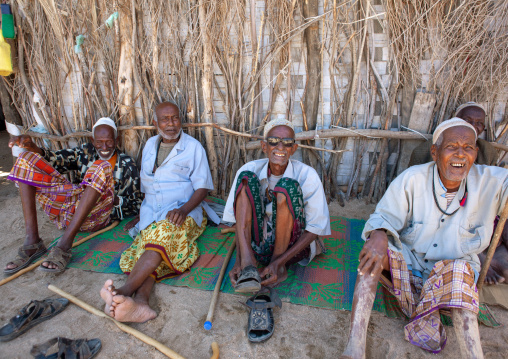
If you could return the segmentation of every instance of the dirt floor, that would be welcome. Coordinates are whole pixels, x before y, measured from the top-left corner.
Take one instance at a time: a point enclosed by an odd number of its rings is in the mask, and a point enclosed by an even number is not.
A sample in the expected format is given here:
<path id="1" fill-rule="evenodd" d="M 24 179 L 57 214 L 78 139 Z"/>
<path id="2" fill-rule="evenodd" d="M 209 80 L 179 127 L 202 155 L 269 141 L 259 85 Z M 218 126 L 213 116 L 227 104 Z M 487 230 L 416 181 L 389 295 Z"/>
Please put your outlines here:
<path id="1" fill-rule="evenodd" d="M 282 309 L 275 309 L 275 332 L 271 339 L 261 344 L 250 344 L 246 338 L 247 312 L 239 302 L 243 297 L 226 294 L 220 295 L 211 331 L 204 331 L 203 326 L 212 293 L 195 289 L 175 287 L 160 284 L 155 286 L 151 304 L 158 314 L 157 318 L 145 324 L 137 324 L 133 327 L 156 339 L 186 358 L 207 358 L 211 356 L 211 344 L 214 340 L 219 344 L 222 358 L 337 358 L 345 347 L 349 325 L 350 313 L 345 311 L 334 311 L 284 303 Z M 32 346 L 58 336 L 73 338 L 101 338 L 102 349 L 97 358 L 165 358 L 157 350 L 118 330 L 114 324 L 70 304 L 62 313 L 50 320 L 42 323 L 10 342 L 0 344 L 0 358 L 30 358 L 29 351 Z M 6 322 L 23 306 L 31 300 L 57 296 L 47 289 L 47 284 L 52 284 L 74 295 L 97 308 L 103 307 L 98 291 L 109 277 L 119 284 L 125 280 L 125 275 L 112 275 L 69 269 L 60 276 L 46 275 L 38 271 L 33 271 L 0 287 L 0 322 Z M 15 255 L 24 238 L 24 225 L 19 197 L 16 187 L 5 179 L 12 165 L 12 157 L 7 147 L 8 135 L 0 131 L 0 248 L 1 252 L 0 265 L 4 266 Z M 433 354 L 427 353 L 405 341 L 403 337 L 404 320 L 387 318 L 378 313 L 374 313 L 369 325 L 367 341 L 367 358 L 436 358 Z M 481 326 L 480 330 L 485 358 L 508 358 L 508 332 L 505 327 L 494 329 Z M 355 200 L 348 203 L 345 208 L 331 203 L 331 212 L 336 215 L 366 219 L 375 207 L 366 205 L 361 201 Z M 62 233 L 40 212 L 38 217 L 41 236 L 47 244 Z M 461 358 L 455 335 L 451 328 L 447 328 L 448 342 L 440 356 L 444 358 Z M 496 317 L 503 324 L 508 324 L 508 311 L 495 307 L 490 307 Z"/>

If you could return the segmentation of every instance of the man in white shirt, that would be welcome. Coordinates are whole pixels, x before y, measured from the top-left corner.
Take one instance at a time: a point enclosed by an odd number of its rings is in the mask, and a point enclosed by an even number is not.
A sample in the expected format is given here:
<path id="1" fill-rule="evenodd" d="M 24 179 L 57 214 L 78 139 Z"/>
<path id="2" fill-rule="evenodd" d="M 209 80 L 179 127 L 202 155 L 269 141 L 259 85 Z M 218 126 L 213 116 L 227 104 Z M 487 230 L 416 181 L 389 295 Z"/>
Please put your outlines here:
<path id="1" fill-rule="evenodd" d="M 478 291 L 475 284 L 480 270 L 479 254 L 489 245 L 493 230 L 495 216 L 500 213 L 508 195 L 508 171 L 503 168 L 474 164 L 477 155 L 476 132 L 473 126 L 457 117 L 439 124 L 434 133 L 431 151 L 434 162 L 411 167 L 405 171 L 393 181 L 366 224 L 362 236 L 366 242 L 361 252 L 352 310 L 350 336 L 343 357 L 359 358 L 364 357 L 367 328 L 378 282 L 380 278 L 385 286 L 398 300 L 403 311 L 411 320 L 405 328 L 405 339 L 426 350 L 436 353 L 442 350 L 446 342 L 446 334 L 440 319 L 440 309 L 446 308 L 451 309 L 454 326 L 463 356 L 469 358 L 483 358 L 477 322 L 479 307 Z M 381 273 L 383 269 L 391 280 L 385 280 Z"/>
<path id="2" fill-rule="evenodd" d="M 213 190 L 213 183 L 205 151 L 200 143 L 190 136 L 182 132 L 179 108 L 173 103 L 166 102 L 158 105 L 154 112 L 154 124 L 160 134 L 149 139 L 144 147 L 140 174 L 141 190 L 145 195 L 140 211 L 140 215 L 125 226 L 135 238 L 133 245 L 122 254 L 120 265 L 123 272 L 129 274 L 127 281 L 121 288 L 115 288 L 111 279 L 106 282 L 101 290 L 101 296 L 106 303 L 104 312 L 119 321 L 130 322 L 144 322 L 156 317 L 155 311 L 149 307 L 148 301 L 151 290 L 155 282 L 181 273 L 190 268 L 199 255 L 196 239 L 205 231 L 207 221 L 204 211 L 215 221 L 220 221 L 213 211 L 203 202 L 209 190 Z"/>
<path id="3" fill-rule="evenodd" d="M 237 292 L 255 292 L 260 290 L 262 286 L 273 286 L 287 279 L 287 266 L 297 262 L 306 266 L 315 256 L 324 250 L 323 243 L 317 236 L 331 235 L 329 212 L 321 180 L 314 169 L 298 161 L 290 159 L 298 147 L 295 143 L 295 135 L 292 123 L 284 119 L 277 119 L 269 122 L 264 129 L 264 139 L 261 143 L 262 149 L 268 158 L 249 162 L 238 170 L 235 179 L 236 186 L 231 188 L 222 220 L 235 223 L 237 252 L 235 265 L 229 274 L 231 282 Z M 252 298 L 246 304 L 252 308 L 249 319 L 248 339 L 253 342 L 258 342 L 268 339 L 273 332 L 273 315 L 271 311 L 274 305 L 280 305 L 280 301 L 268 296 Z M 258 263 L 265 267 L 259 272 L 257 268 Z"/>

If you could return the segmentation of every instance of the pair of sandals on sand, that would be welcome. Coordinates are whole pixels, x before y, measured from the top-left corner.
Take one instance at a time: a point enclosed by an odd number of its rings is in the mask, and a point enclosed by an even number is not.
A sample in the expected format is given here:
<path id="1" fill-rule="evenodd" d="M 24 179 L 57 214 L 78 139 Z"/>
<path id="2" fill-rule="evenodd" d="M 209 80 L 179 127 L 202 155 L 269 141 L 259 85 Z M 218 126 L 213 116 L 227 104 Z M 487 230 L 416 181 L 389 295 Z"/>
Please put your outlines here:
<path id="1" fill-rule="evenodd" d="M 48 251 L 42 241 L 31 245 L 24 245 L 19 247 L 17 256 L 11 263 L 17 266 L 11 269 L 4 269 L 4 274 L 11 275 L 25 268 L 42 256 Z M 55 246 L 50 249 L 46 260 L 57 266 L 57 268 L 47 268 L 41 265 L 39 268 L 41 271 L 53 273 L 60 273 L 64 272 L 72 257 L 71 250 L 65 251 L 58 247 Z M 27 253 L 32 250 L 36 250 L 31 256 Z"/>
<path id="2" fill-rule="evenodd" d="M 4 342 L 12 340 L 21 335 L 36 325 L 53 317 L 63 311 L 69 302 L 66 298 L 51 299 L 49 298 L 41 301 L 34 300 L 20 310 L 17 315 L 11 318 L 7 324 L 0 328 L 0 341 Z M 101 348 L 101 342 L 98 338 L 89 340 L 83 339 L 72 340 L 67 338 L 60 337 L 53 338 L 42 344 L 36 345 L 32 348 L 30 353 L 37 359 L 56 359 L 60 358 L 73 359 L 88 359 L 92 358 L 98 353 Z"/>
<path id="3" fill-rule="evenodd" d="M 257 269 L 254 265 L 249 265 L 242 270 L 239 276 L 235 287 L 235 291 L 241 293 L 251 293 L 255 292 L 257 293 L 246 301 L 244 305 L 250 309 L 247 332 L 248 341 L 255 343 L 262 342 L 268 339 L 272 336 L 274 329 L 274 323 L 273 308 L 277 306 L 281 309 L 282 303 L 275 290 L 271 288 L 261 286 L 261 279 Z"/>

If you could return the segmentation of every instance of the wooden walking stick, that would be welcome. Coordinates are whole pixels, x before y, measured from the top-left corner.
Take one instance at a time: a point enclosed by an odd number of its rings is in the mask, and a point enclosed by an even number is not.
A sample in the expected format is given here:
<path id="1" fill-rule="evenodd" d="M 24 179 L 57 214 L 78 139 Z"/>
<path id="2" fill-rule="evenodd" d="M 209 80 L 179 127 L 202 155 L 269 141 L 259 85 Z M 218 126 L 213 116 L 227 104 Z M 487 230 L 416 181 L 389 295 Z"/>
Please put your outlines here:
<path id="1" fill-rule="evenodd" d="M 496 250 L 504 228 L 506 221 L 508 217 L 508 200 L 507 200 L 502 211 L 495 231 L 492 239 L 484 262 L 482 266 L 477 284 L 478 292 L 480 292 L 483 286 L 485 278 L 495 251 Z"/>
<path id="2" fill-rule="evenodd" d="M 1 286 L 26 273 L 32 270 L 37 267 L 47 259 L 43 258 L 37 261 L 29 266 L 6 278 L 0 281 L 0 286 Z M 112 229 L 118 225 L 121 221 L 114 221 L 111 225 L 98 231 L 91 234 L 73 243 L 72 248 L 76 247 L 92 238 L 96 237 L 96 236 Z"/>
<path id="3" fill-rule="evenodd" d="M 210 330 L 212 327 L 212 321 L 214 312 L 223 278 L 231 257 L 236 245 L 236 240 L 233 241 L 227 253 L 225 258 L 216 284 L 214 290 L 208 313 L 204 325 L 205 330 Z M 232 229 L 225 229 L 230 233 L 232 233 L 228 231 Z M 233 230 L 234 232 L 234 227 Z M 221 232 L 222 234 L 222 229 Z"/>
<path id="4" fill-rule="evenodd" d="M 127 333 L 132 335 L 145 343 L 154 347 L 162 353 L 168 357 L 172 359 L 185 359 L 185 358 L 159 342 L 154 339 L 135 329 L 123 323 L 119 322 L 113 318 L 107 315 L 103 312 L 90 305 L 74 296 L 50 284 L 48 285 L 48 289 L 67 299 L 78 306 L 87 311 L 100 317 L 108 319 L 115 323 L 118 328 Z"/>

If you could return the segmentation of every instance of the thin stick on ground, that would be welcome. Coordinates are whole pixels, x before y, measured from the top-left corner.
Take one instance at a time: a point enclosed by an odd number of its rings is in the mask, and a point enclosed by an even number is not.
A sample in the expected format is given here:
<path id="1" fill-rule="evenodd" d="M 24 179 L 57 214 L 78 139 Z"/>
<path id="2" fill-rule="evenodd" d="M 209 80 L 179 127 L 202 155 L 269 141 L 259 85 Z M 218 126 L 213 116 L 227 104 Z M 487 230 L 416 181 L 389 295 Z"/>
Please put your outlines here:
<path id="1" fill-rule="evenodd" d="M 225 258 L 215 286 L 205 323 L 204 324 L 204 328 L 209 331 L 212 327 L 212 321 L 216 304 L 217 302 L 220 291 L 220 288 L 227 268 L 232 255 L 234 251 L 236 245 L 236 241 L 234 239 L 227 253 Z M 227 236 L 230 237 L 232 236 Z"/>
<path id="2" fill-rule="evenodd" d="M 1 286 L 26 273 L 34 269 L 44 262 L 47 259 L 45 258 L 40 259 L 26 268 L 19 271 L 11 276 L 4 279 L 0 281 L 0 286 Z M 115 220 L 111 225 L 98 231 L 91 234 L 81 239 L 74 243 L 73 242 L 72 248 L 73 248 L 97 236 L 98 235 L 110 230 L 117 226 L 120 222 Z"/>
<path id="3" fill-rule="evenodd" d="M 186 359 L 180 355 L 161 343 L 143 333 L 136 330 L 123 323 L 119 322 L 113 318 L 108 316 L 102 311 L 97 309 L 83 301 L 72 295 L 50 284 L 48 285 L 48 289 L 67 299 L 81 308 L 91 313 L 104 318 L 110 320 L 115 323 L 118 328 L 127 333 L 132 335 L 147 344 L 152 346 L 168 357 L 172 359 Z"/>

